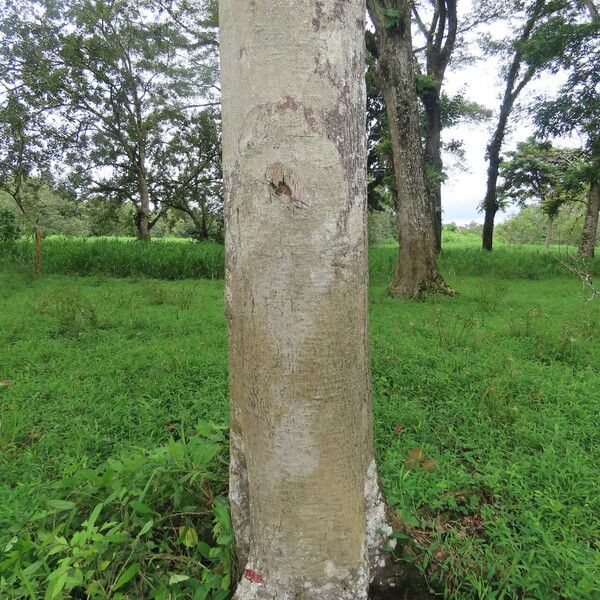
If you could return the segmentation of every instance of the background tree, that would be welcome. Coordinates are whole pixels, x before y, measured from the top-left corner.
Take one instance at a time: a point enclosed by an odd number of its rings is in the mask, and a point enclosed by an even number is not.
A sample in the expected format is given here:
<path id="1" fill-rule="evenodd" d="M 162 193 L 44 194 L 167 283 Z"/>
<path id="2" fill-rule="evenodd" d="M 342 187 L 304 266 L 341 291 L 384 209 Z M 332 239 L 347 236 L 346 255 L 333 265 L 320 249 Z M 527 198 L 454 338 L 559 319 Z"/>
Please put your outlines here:
<path id="1" fill-rule="evenodd" d="M 19 214 L 31 230 L 35 241 L 34 272 L 40 275 L 42 264 L 42 218 L 40 202 L 40 191 L 51 179 L 51 174 L 63 147 L 62 142 L 70 136 L 70 123 L 58 120 L 57 111 L 64 105 L 57 78 L 51 74 L 51 64 L 45 53 L 51 33 L 48 27 L 38 23 L 28 24 L 29 20 L 35 18 L 36 8 L 33 4 L 10 3 L 4 5 L 0 18 L 0 34 L 3 43 L 0 49 L 0 190 L 12 199 Z"/>
<path id="2" fill-rule="evenodd" d="M 548 216 L 541 210 L 543 209 L 537 204 L 523 206 L 516 214 L 510 216 L 502 223 L 498 225 L 497 230 L 498 238 L 510 244 L 536 244 L 545 242 L 547 235 Z M 553 222 L 552 240 L 554 244 L 576 246 L 580 242 L 585 213 L 585 202 L 569 202 L 562 205 Z"/>
<path id="3" fill-rule="evenodd" d="M 17 220 L 13 212 L 7 209 L 0 207 L 0 243 L 13 242 L 20 236 L 20 228 Z"/>
<path id="4" fill-rule="evenodd" d="M 167 142 L 163 143 L 156 155 L 156 164 L 151 183 L 154 196 L 158 198 L 161 206 L 180 211 L 188 216 L 194 227 L 193 237 L 201 241 L 207 240 L 212 235 L 219 238 L 222 230 L 222 203 L 221 145 L 218 116 L 214 110 L 205 110 L 189 118 L 185 115 L 181 115 L 177 124 L 177 135 L 173 135 Z"/>
<path id="5" fill-rule="evenodd" d="M 161 199 L 154 192 L 151 180 L 156 179 L 157 155 L 163 152 L 162 143 L 177 136 L 177 124 L 193 118 L 194 112 L 205 103 L 202 98 L 210 97 L 214 75 L 214 44 L 210 43 L 213 15 L 202 0 L 161 3 L 156 0 L 126 0 L 89 2 L 79 0 L 58 5 L 44 14 L 44 18 L 52 23 L 56 34 L 51 52 L 69 102 L 69 117 L 79 123 L 79 135 L 67 161 L 74 166 L 71 181 L 88 196 L 99 194 L 118 202 L 131 202 L 135 208 L 135 219 L 138 238 L 148 241 L 152 228 L 162 214 Z M 192 29 L 200 33 L 194 38 L 189 33 Z"/>
<path id="6" fill-rule="evenodd" d="M 311 0 L 300 5 L 293 0 L 281 0 L 251 4 L 244 0 L 220 0 L 223 111 L 223 148 L 226 195 L 226 296 L 228 320 L 231 397 L 231 434 L 230 498 L 238 558 L 243 574 L 234 597 L 238 600 L 287 598 L 355 600 L 367 598 L 369 581 L 379 562 L 386 516 L 378 488 L 372 443 L 367 313 L 366 174 L 364 52 L 364 1 Z"/>
<path id="7" fill-rule="evenodd" d="M 457 0 L 435 0 L 428 3 L 434 6 L 430 20 L 426 24 L 421 7 L 423 3 L 415 1 L 411 9 L 418 27 L 425 40 L 425 67 L 419 78 L 419 95 L 423 104 L 426 124 L 425 131 L 424 157 L 428 179 L 428 189 L 432 200 L 437 250 L 441 249 L 442 213 L 442 194 L 443 170 L 441 133 L 443 125 L 442 108 L 442 87 L 446 72 L 457 40 L 458 28 Z"/>
<path id="8" fill-rule="evenodd" d="M 10 92 L 6 101 L 0 109 L 0 190 L 11 198 L 23 219 L 27 222 L 33 232 L 35 249 L 34 268 L 35 275 L 40 275 L 42 267 L 42 231 L 40 222 L 39 195 L 42 182 L 40 178 L 40 170 L 46 161 L 45 150 L 43 143 L 43 113 L 32 111 L 21 101 L 16 92 Z"/>
<path id="9" fill-rule="evenodd" d="M 412 2 L 403 0 L 368 0 L 368 9 L 376 30 L 376 78 L 385 103 L 397 197 L 397 217 L 400 248 L 396 272 L 389 290 L 391 295 L 398 297 L 415 298 L 433 291 L 450 292 L 438 271 L 437 264 L 434 223 L 430 198 L 427 191 L 419 125 L 419 117 L 414 68 L 410 17 Z"/>
<path id="10" fill-rule="evenodd" d="M 567 69 L 569 73 L 567 81 L 560 89 L 556 97 L 539 102 L 534 111 L 539 135 L 567 135 L 578 134 L 586 140 L 585 151 L 587 160 L 581 163 L 578 176 L 587 183 L 588 195 L 585 220 L 579 250 L 581 256 L 590 257 L 594 255 L 597 236 L 600 207 L 600 78 L 600 42 L 600 19 L 595 2 L 588 0 L 580 6 L 589 12 L 592 21 L 581 22 L 577 14 L 561 14 L 544 26 L 538 43 L 529 47 L 527 57 L 541 55 L 549 61 L 552 69 Z"/>
<path id="11" fill-rule="evenodd" d="M 547 217 L 546 240 L 546 249 L 552 243 L 553 224 L 562 204 L 581 199 L 581 182 L 572 175 L 579 165 L 578 152 L 574 150 L 554 148 L 550 141 L 539 142 L 531 138 L 525 142 L 518 143 L 516 151 L 507 153 L 507 157 L 500 165 L 500 176 L 503 181 L 498 190 L 500 204 L 511 202 L 522 206 L 535 201 Z"/>
<path id="12" fill-rule="evenodd" d="M 489 52 L 499 53 L 506 61 L 507 67 L 503 73 L 505 88 L 499 110 L 497 123 L 487 148 L 488 165 L 486 194 L 481 206 L 485 214 L 482 240 L 483 250 L 492 250 L 495 216 L 500 207 L 498 201 L 497 185 L 501 160 L 501 152 L 512 112 L 520 95 L 528 84 L 547 62 L 547 57 L 541 54 L 528 51 L 527 47 L 532 48 L 545 38 L 541 27 L 544 22 L 561 11 L 570 10 L 570 3 L 560 0 L 535 0 L 527 3 L 518 2 L 512 9 L 523 15 L 523 23 L 519 29 L 516 37 L 497 44 L 487 38 L 486 43 Z"/>

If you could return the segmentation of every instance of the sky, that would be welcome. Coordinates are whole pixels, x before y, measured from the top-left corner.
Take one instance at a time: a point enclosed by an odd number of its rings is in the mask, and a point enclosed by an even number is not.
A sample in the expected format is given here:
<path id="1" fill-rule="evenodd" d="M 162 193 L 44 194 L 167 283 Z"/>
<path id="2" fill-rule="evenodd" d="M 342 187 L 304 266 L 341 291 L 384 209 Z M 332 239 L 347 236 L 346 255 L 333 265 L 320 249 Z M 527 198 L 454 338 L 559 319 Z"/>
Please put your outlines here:
<path id="1" fill-rule="evenodd" d="M 446 166 L 447 178 L 442 191 L 443 217 L 444 223 L 454 222 L 460 225 L 468 224 L 473 221 L 483 222 L 483 214 L 477 210 L 485 194 L 487 164 L 485 158 L 485 150 L 496 122 L 498 109 L 503 91 L 503 84 L 499 76 L 501 65 L 498 59 L 486 57 L 466 67 L 454 68 L 451 64 L 444 83 L 444 91 L 450 95 L 463 90 L 467 99 L 474 101 L 494 111 L 494 116 L 487 122 L 476 124 L 461 124 L 443 131 L 443 140 L 458 139 L 464 140 L 465 159 L 459 165 L 450 157 L 446 157 Z M 541 95 L 551 95 L 563 81 L 563 76 L 545 73 L 530 83 L 521 96 L 524 104 Z M 513 119 L 512 125 L 505 141 L 503 152 L 514 149 L 517 143 L 526 139 L 534 132 L 531 122 L 524 114 L 517 119 Z M 493 36 L 502 37 L 510 32 L 506 24 L 494 24 Z M 558 145 L 574 145 L 578 140 L 561 140 Z M 507 213 L 499 213 L 496 220 L 500 222 L 507 218 Z M 463 2 L 463 10 L 468 10 L 470 2 Z M 516 212 L 509 208 L 508 214 Z"/>

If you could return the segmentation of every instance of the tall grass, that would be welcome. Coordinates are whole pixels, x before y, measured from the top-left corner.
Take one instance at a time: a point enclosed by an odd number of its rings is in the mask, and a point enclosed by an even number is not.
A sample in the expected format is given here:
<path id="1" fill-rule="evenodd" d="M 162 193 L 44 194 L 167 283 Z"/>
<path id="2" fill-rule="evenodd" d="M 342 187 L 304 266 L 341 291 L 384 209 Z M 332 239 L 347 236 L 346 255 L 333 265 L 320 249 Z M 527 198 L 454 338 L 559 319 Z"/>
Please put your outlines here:
<path id="1" fill-rule="evenodd" d="M 201 243 L 178 239 L 158 239 L 146 244 L 130 238 L 82 238 L 48 237 L 43 243 L 43 271 L 48 274 L 75 275 L 105 275 L 121 277 L 140 276 L 166 280 L 199 279 L 221 279 L 224 274 L 224 247 L 215 243 Z M 441 271 L 448 276 L 485 276 L 503 279 L 543 279 L 569 274 L 556 258 L 567 256 L 573 249 L 556 246 L 550 253 L 540 245 L 510 246 L 499 243 L 491 253 L 481 251 L 478 236 L 445 232 L 444 249 L 440 257 Z M 370 246 L 369 261 L 370 278 L 375 282 L 382 283 L 391 279 L 396 263 L 398 250 L 396 242 Z M 0 261 L 27 270 L 33 263 L 33 245 L 30 239 L 23 239 L 15 243 L 0 248 Z M 589 262 L 589 273 L 595 276 L 600 275 L 600 258 Z"/>
<path id="2" fill-rule="evenodd" d="M 185 240 L 155 240 L 150 243 L 145 243 L 129 238 L 81 238 L 49 237 L 43 241 L 43 272 L 50 274 L 77 275 L 107 275 L 120 277 L 143 276 L 168 280 L 193 279 L 218 279 L 224 276 L 224 255 L 223 246 L 210 242 L 201 243 Z M 33 263 L 33 245 L 29 239 L 23 239 L 0 251 L 5 261 L 26 268 Z"/>

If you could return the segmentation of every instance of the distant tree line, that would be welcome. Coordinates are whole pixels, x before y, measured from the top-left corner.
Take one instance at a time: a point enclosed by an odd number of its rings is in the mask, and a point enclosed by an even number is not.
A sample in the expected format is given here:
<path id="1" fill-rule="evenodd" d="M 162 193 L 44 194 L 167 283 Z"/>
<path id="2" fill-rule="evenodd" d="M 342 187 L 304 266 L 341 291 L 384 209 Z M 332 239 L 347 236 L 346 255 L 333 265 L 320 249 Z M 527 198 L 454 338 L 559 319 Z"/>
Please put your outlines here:
<path id="1" fill-rule="evenodd" d="M 198 240 L 221 234 L 221 206 L 220 127 L 217 78 L 217 19 L 215 3 L 210 0 L 45 0 L 4 2 L 0 28 L 1 43 L 0 64 L 0 190 L 12 197 L 22 216 L 37 227 L 41 226 L 39 191 L 45 186 L 57 191 L 66 189 L 82 212 L 99 217 L 90 234 L 123 212 L 130 213 L 137 237 L 147 241 L 160 220 L 177 220 L 178 215 L 186 215 Z"/>
<path id="2" fill-rule="evenodd" d="M 24 231 L 62 233 L 87 235 L 132 234 L 146 241 L 153 235 L 189 235 L 199 240 L 223 238 L 223 220 L 217 6 L 212 0 L 0 0 L 0 192 L 0 206 L 17 212 Z M 600 68 L 600 20 L 595 0 L 487 0 L 476 3 L 469 13 L 460 0 L 368 0 L 367 63 L 368 209 L 395 215 L 400 249 L 396 274 L 389 291 L 395 296 L 416 297 L 432 292 L 453 293 L 437 270 L 437 254 L 442 250 L 442 183 L 452 176 L 448 158 L 464 154 L 463 140 L 449 139 L 444 130 L 460 122 L 493 122 L 488 148 L 487 190 L 480 207 L 484 215 L 482 247 L 492 250 L 496 214 L 511 204 L 523 208 L 537 206 L 526 214 L 546 215 L 545 239 L 550 246 L 559 213 L 584 213 L 578 244 L 581 256 L 594 255 L 600 208 Z M 448 71 L 490 57 L 498 59 L 504 92 L 494 112 L 467 97 L 469 90 L 452 95 L 444 90 Z M 524 93 L 540 75 L 563 72 L 565 84 L 547 98 Z M 504 149 L 506 137 L 523 117 L 535 123 L 535 135 L 508 154 Z M 581 148 L 562 150 L 556 141 L 576 134 L 583 142 Z M 57 224 L 51 204 L 62 214 Z M 496 30 L 509 32 L 504 38 L 493 35 Z"/>

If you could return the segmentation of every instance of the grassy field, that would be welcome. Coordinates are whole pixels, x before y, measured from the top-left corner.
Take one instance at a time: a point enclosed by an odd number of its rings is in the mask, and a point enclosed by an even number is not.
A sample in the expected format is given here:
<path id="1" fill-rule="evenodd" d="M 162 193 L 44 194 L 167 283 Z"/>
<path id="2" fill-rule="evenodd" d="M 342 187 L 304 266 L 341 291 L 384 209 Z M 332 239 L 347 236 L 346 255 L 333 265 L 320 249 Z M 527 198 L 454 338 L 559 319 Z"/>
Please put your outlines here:
<path id="1" fill-rule="evenodd" d="M 50 236 L 43 241 L 43 269 L 46 274 L 115 276 L 120 277 L 142 276 L 167 280 L 196 279 L 223 279 L 224 268 L 223 246 L 215 243 L 201 243 L 175 238 L 157 239 L 151 244 L 140 243 L 132 238 L 69 238 Z M 554 276 L 565 276 L 566 270 L 555 258 L 564 257 L 573 252 L 573 248 L 554 246 L 550 255 L 542 245 L 514 246 L 497 241 L 494 252 L 483 254 L 478 251 L 482 242 L 478 235 L 444 232 L 444 252 L 440 260 L 441 267 L 448 276 L 474 276 L 487 275 L 491 277 L 537 279 Z M 373 280 L 388 278 L 393 271 L 397 252 L 397 243 L 392 242 L 372 247 L 370 260 L 370 273 Z M 14 244 L 0 248 L 0 262 L 26 271 L 32 268 L 34 251 L 31 238 L 23 238 Z M 587 266 L 592 275 L 600 275 L 600 260 L 596 259 Z"/>
<path id="2" fill-rule="evenodd" d="M 222 280 L 189 280 L 186 276 L 219 277 L 219 248 L 196 245 L 156 243 L 158 256 L 132 242 L 102 241 L 94 258 L 73 260 L 68 270 L 61 258 L 79 244 L 87 249 L 100 242 L 46 242 L 47 270 L 94 275 L 52 274 L 34 280 L 23 266 L 25 257 L 0 269 L 0 598 L 227 598 L 231 575 L 227 514 L 219 495 L 225 492 L 227 400 L 226 337 Z M 585 299 L 580 282 L 565 274 L 556 261 L 539 249 L 501 247 L 489 256 L 459 240 L 450 239 L 441 264 L 450 284 L 462 293 L 458 298 L 433 297 L 418 304 L 389 299 L 385 292 L 396 254 L 393 246 L 373 248 L 370 256 L 373 392 L 377 451 L 386 498 L 398 514 L 403 557 L 424 573 L 433 589 L 452 599 L 592 600 L 600 596 L 600 503 L 598 467 L 600 460 L 600 302 Z M 112 274 L 137 276 L 123 279 L 108 277 L 102 252 L 111 252 L 116 264 Z M 146 252 L 146 259 L 128 263 L 123 256 Z M 197 264 L 214 265 L 204 272 Z"/>

